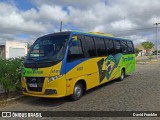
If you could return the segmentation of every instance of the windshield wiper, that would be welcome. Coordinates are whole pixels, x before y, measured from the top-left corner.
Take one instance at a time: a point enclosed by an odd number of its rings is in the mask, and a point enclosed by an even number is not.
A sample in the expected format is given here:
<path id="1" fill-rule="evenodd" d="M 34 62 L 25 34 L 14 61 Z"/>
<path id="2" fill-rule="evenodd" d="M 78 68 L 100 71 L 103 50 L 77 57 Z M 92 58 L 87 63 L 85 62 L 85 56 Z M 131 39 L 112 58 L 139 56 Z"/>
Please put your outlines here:
<path id="1" fill-rule="evenodd" d="M 52 62 L 54 61 L 50 58 L 44 58 L 36 60 L 36 62 L 43 61 L 47 61 Z"/>
<path id="2" fill-rule="evenodd" d="M 49 58 L 39 58 L 35 59 L 29 58 L 25 60 L 30 60 L 34 62 L 39 62 L 43 61 L 54 62 L 53 59 Z"/>
<path id="3" fill-rule="evenodd" d="M 27 58 L 26 60 L 30 60 L 35 62 L 35 60 L 31 58 Z"/>

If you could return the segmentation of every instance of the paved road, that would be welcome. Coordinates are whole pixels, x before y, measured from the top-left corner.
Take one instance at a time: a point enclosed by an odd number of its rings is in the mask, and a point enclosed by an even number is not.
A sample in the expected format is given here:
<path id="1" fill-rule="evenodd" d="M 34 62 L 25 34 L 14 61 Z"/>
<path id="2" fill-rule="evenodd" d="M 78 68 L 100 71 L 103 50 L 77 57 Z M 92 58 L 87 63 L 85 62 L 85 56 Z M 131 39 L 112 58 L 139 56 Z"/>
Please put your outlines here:
<path id="1" fill-rule="evenodd" d="M 143 65 L 138 64 L 135 72 L 125 78 L 125 80 L 120 82 L 116 81 L 111 82 L 94 89 L 91 90 L 84 96 L 79 101 L 71 102 L 68 98 L 56 99 L 49 99 L 30 97 L 24 97 L 24 98 L 14 102 L 1 105 L 0 108 L 1 111 L 9 111 L 13 110 L 24 111 L 74 111 L 160 111 L 160 62 L 154 62 L 154 63 Z M 111 120 L 114 118 L 110 118 Z M 148 120 L 150 119 L 149 117 Z"/>

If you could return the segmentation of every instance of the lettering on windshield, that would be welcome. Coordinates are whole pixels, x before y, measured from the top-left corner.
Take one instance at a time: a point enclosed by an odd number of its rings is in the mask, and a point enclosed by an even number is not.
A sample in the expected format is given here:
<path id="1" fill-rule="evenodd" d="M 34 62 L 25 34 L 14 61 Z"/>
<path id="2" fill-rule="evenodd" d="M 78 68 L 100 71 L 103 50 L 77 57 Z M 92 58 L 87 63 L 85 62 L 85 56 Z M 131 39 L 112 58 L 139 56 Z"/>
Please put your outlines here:
<path id="1" fill-rule="evenodd" d="M 35 71 L 26 71 L 26 74 L 43 74 L 43 71 L 37 71 L 33 70 Z"/>
<path id="2" fill-rule="evenodd" d="M 45 45 L 52 44 L 52 41 L 50 40 L 42 40 L 44 41 L 40 42 L 40 45 Z"/>

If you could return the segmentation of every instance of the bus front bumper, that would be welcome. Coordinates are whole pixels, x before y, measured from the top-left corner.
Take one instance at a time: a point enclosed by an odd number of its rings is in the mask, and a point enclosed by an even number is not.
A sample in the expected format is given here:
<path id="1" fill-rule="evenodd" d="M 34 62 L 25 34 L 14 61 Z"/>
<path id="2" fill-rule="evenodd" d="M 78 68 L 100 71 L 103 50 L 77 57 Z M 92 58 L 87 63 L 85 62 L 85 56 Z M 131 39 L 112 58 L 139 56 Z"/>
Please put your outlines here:
<path id="1" fill-rule="evenodd" d="M 23 91 L 22 93 L 25 95 L 29 96 L 38 97 L 51 98 L 59 98 L 67 96 L 65 95 L 50 95 L 40 94 L 36 94 L 28 93 Z"/>
<path id="2" fill-rule="evenodd" d="M 66 93 L 66 83 L 65 76 L 62 77 L 48 83 L 47 80 L 48 82 L 48 78 L 44 78 L 44 82 L 41 83 L 41 87 L 37 86 L 39 85 L 34 86 L 33 85 L 35 85 L 35 82 L 34 84 L 29 83 L 28 82 L 27 84 L 26 79 L 25 77 L 23 81 L 22 79 L 22 93 L 25 95 L 39 97 L 54 98 L 58 98 L 62 97 L 67 96 Z M 29 84 L 30 84 L 33 86 L 31 87 L 29 86 Z M 39 79 L 38 77 L 34 79 Z"/>

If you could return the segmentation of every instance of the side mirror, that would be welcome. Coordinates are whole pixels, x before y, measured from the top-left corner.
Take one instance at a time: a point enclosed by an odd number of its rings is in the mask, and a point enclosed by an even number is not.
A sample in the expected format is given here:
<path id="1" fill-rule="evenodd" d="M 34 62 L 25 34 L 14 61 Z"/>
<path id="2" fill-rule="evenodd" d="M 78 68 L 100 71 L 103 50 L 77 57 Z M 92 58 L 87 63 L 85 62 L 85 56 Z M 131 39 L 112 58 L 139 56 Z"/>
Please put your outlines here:
<path id="1" fill-rule="evenodd" d="M 78 40 L 77 36 L 72 36 L 71 43 L 72 46 L 77 46 L 78 44 Z"/>

